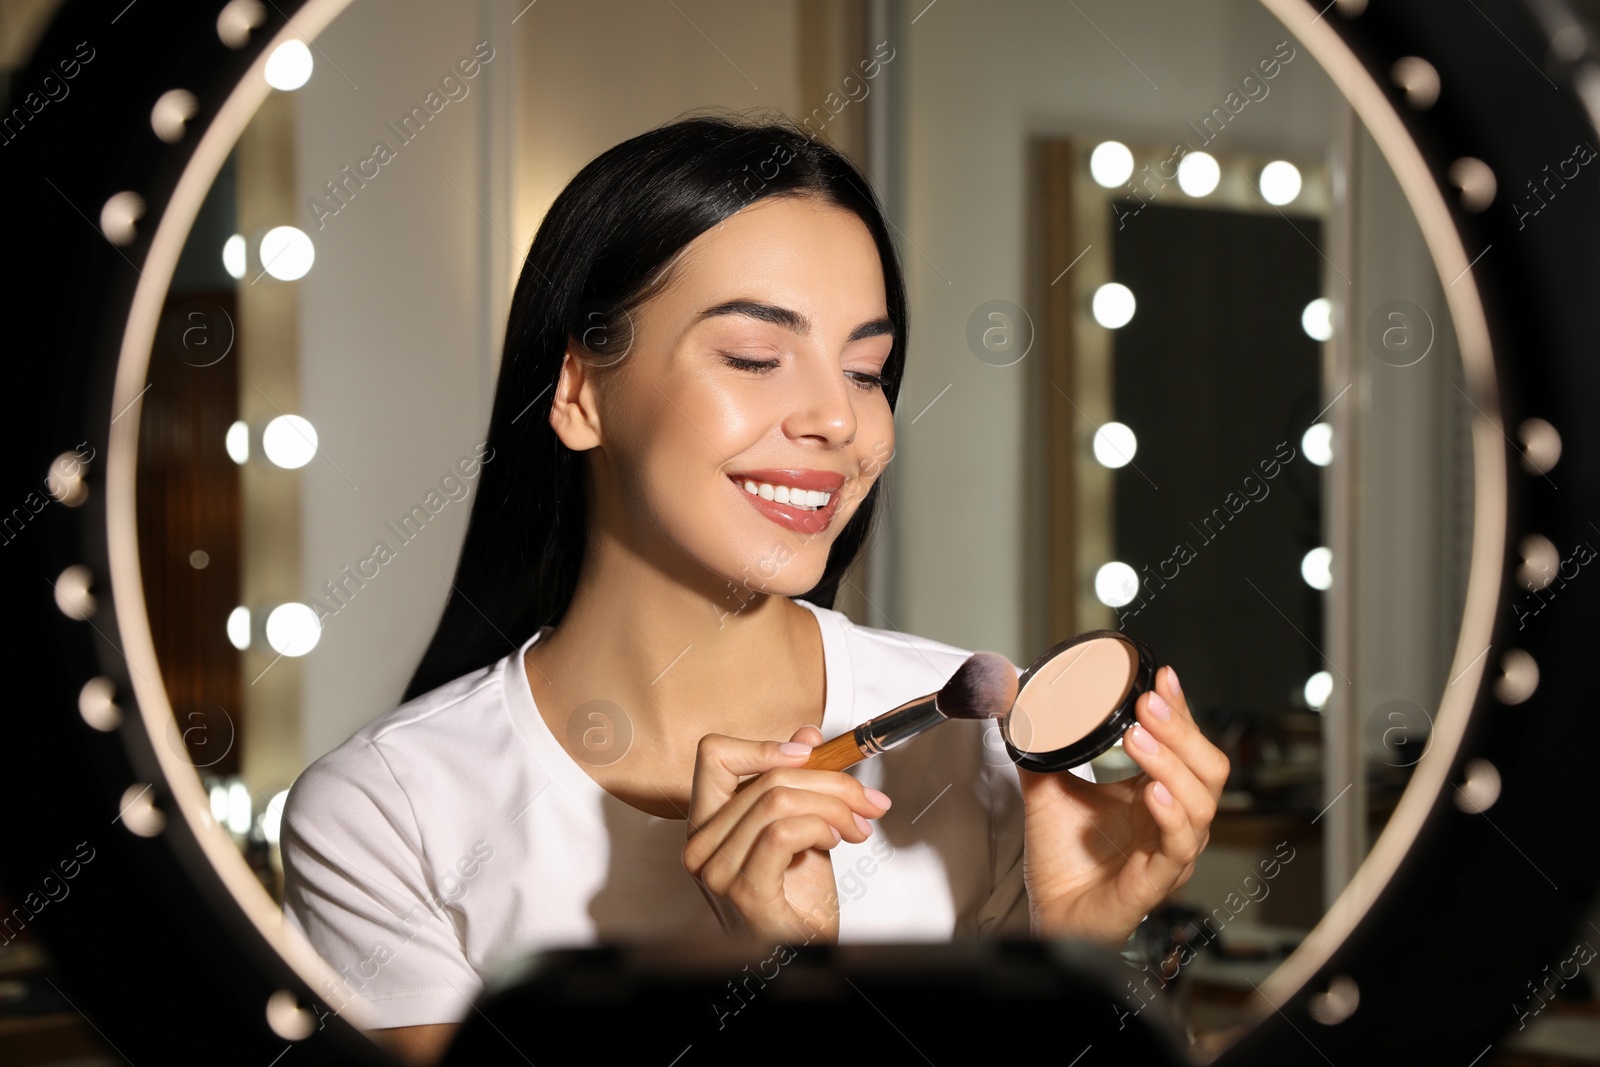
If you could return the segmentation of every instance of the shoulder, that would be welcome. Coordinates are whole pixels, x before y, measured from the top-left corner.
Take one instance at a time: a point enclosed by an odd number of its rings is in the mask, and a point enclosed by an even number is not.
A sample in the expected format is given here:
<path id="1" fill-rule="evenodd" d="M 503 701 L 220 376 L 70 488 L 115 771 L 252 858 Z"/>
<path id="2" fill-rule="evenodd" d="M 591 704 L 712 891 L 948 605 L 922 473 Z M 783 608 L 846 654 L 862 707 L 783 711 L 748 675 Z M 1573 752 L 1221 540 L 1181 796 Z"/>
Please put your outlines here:
<path id="1" fill-rule="evenodd" d="M 843 613 L 830 608 L 824 608 L 803 600 L 796 601 L 814 613 L 825 630 L 831 628 L 844 640 L 852 655 L 891 667 L 904 666 L 913 670 L 931 668 L 941 670 L 958 666 L 974 652 L 938 640 L 893 629 L 876 628 L 856 623 Z"/>
<path id="2" fill-rule="evenodd" d="M 853 648 L 884 663 L 910 663 L 931 661 L 941 667 L 950 664 L 958 667 L 973 651 L 922 636 L 905 633 L 897 630 L 869 627 L 855 623 L 841 613 L 835 612 L 846 629 Z"/>
<path id="3" fill-rule="evenodd" d="M 405 791 L 400 783 L 421 763 L 442 761 L 486 735 L 479 720 L 502 713 L 505 693 L 500 662 L 459 677 L 378 717 L 335 748 L 314 760 L 299 776 L 290 789 L 283 815 L 285 824 L 299 822 L 306 812 L 354 814 L 371 808 L 388 809 L 404 803 Z"/>
<path id="4" fill-rule="evenodd" d="M 831 630 L 847 655 L 858 698 L 870 705 L 884 700 L 883 710 L 905 701 L 939 690 L 971 655 L 973 651 L 931 638 L 892 629 L 876 628 L 855 623 L 842 613 L 801 601 L 816 614 L 825 634 Z"/>

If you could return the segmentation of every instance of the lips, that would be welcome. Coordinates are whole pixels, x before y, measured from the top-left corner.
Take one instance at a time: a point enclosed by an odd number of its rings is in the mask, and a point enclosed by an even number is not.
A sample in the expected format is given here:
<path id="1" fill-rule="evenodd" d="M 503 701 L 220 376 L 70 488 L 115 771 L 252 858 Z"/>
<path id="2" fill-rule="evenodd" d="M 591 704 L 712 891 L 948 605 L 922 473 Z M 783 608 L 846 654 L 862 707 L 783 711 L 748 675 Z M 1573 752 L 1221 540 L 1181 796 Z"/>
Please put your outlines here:
<path id="1" fill-rule="evenodd" d="M 810 469 L 760 469 L 729 472 L 729 477 L 739 483 L 748 480 L 811 490 L 835 493 L 845 484 L 846 476 L 836 472 Z"/>
<path id="2" fill-rule="evenodd" d="M 728 477 L 736 492 L 763 516 L 781 527 L 803 533 L 816 534 L 826 530 L 840 507 L 842 497 L 840 490 L 847 480 L 846 476 L 836 472 L 806 469 L 753 469 L 728 473 Z M 815 510 L 795 507 L 749 493 L 744 488 L 745 481 L 760 482 L 831 494 L 827 504 Z"/>

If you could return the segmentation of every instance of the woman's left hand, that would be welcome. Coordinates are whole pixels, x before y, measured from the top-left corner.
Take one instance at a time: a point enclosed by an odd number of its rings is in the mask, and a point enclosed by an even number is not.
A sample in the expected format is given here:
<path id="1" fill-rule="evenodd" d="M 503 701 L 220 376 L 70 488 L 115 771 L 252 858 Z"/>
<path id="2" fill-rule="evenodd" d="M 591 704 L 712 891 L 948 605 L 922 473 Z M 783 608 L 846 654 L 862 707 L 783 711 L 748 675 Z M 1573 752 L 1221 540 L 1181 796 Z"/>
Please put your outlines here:
<path id="1" fill-rule="evenodd" d="M 1025 876 L 1035 936 L 1087 938 L 1119 948 L 1151 909 L 1190 878 L 1196 859 L 1209 840 L 1209 828 L 1231 764 L 1224 753 L 1203 736 L 1193 718 L 1171 666 L 1158 671 L 1155 689 L 1141 696 L 1136 705 L 1137 724 L 1124 733 L 1123 749 L 1144 772 L 1115 783 L 1092 783 L 1072 773 L 1039 774 L 1018 768 L 1025 806 Z"/>

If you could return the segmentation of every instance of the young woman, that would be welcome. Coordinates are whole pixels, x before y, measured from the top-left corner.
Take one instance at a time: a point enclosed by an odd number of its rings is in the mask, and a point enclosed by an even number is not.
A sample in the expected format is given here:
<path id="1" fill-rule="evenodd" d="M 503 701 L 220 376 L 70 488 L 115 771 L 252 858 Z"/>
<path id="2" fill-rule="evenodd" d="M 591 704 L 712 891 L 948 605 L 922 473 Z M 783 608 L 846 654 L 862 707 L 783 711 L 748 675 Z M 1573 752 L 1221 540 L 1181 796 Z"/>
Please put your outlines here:
<path id="1" fill-rule="evenodd" d="M 696 117 L 641 134 L 591 161 L 556 199 L 538 231 L 515 291 L 477 498 L 443 619 L 400 705 L 310 767 L 292 789 L 282 824 L 287 916 L 342 976 L 328 1003 L 362 1002 L 361 1017 L 422 1058 L 437 1053 L 500 950 L 624 940 L 744 936 L 765 942 L 946 940 L 963 936 L 1077 936 L 1119 947 L 1150 908 L 1187 879 L 1206 838 L 1228 762 L 1198 731 L 1170 666 L 1162 669 L 1124 746 L 1144 772 L 1129 781 L 1095 785 L 1089 770 L 1039 776 L 1014 768 L 986 723 L 954 721 L 847 772 L 802 770 L 812 747 L 893 706 L 939 689 L 969 653 L 929 639 L 855 625 L 830 607 L 843 575 L 865 542 L 894 443 L 893 409 L 908 349 L 905 286 L 880 207 L 859 171 L 794 126 Z"/>

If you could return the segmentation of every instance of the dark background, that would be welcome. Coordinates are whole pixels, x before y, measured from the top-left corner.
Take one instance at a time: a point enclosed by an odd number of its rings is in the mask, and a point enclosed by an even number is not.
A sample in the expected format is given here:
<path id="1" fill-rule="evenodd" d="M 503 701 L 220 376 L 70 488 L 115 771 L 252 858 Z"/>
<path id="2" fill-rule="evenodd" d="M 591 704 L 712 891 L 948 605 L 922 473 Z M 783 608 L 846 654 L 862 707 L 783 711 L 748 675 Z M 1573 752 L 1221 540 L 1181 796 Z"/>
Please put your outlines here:
<path id="1" fill-rule="evenodd" d="M 1303 705 L 1304 682 L 1323 668 L 1322 597 L 1299 574 L 1303 554 L 1321 544 L 1321 480 L 1323 471 L 1304 457 L 1299 439 L 1325 404 L 1318 389 L 1320 346 L 1300 326 L 1304 305 L 1323 294 L 1322 223 L 1315 218 L 1150 203 L 1113 236 L 1113 277 L 1135 293 L 1137 313 L 1114 337 L 1113 417 L 1133 429 L 1139 443 L 1132 463 L 1114 472 L 1114 554 L 1139 572 L 1145 606 L 1133 616 L 1124 612 L 1125 628 L 1177 668 L 1195 709 L 1269 715 Z M 1295 456 L 1269 481 L 1263 477 L 1260 463 L 1273 459 L 1285 441 Z M 1171 574 L 1179 559 L 1162 566 L 1182 542 L 1194 555 L 1162 589 L 1158 568 Z M 1231 491 L 1247 502 L 1235 516 L 1223 502 Z M 1224 526 L 1212 509 L 1230 517 Z"/>

